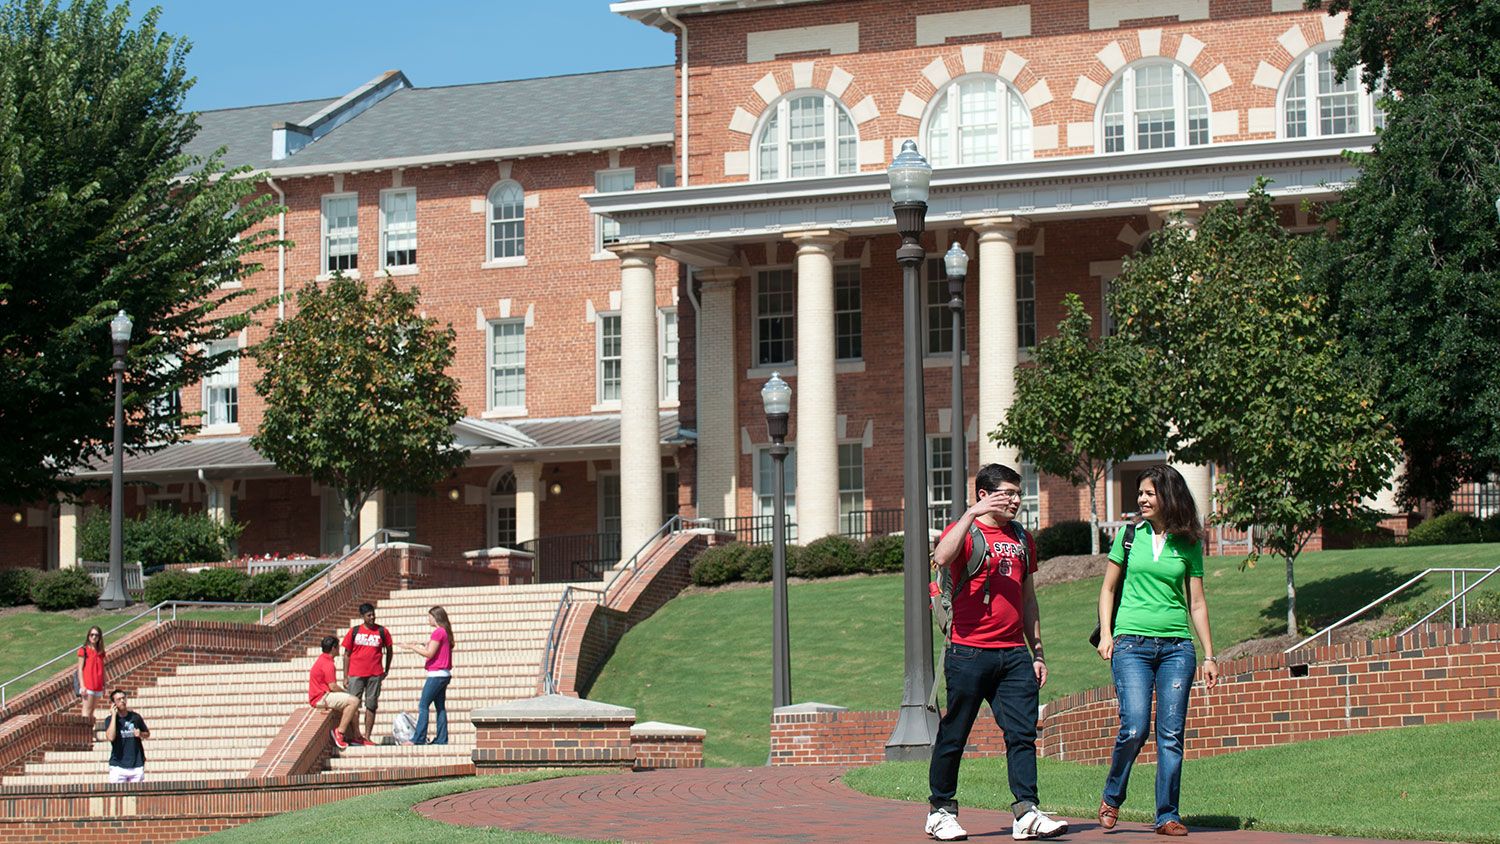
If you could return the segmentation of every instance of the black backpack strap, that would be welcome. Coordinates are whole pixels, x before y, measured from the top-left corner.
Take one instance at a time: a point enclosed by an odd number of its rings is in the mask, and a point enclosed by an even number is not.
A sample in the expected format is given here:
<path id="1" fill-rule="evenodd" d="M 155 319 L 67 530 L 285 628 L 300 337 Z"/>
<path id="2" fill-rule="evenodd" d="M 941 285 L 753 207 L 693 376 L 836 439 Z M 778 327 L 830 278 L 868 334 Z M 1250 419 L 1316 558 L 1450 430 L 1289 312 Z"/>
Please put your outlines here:
<path id="1" fill-rule="evenodd" d="M 1031 551 L 1028 533 L 1022 523 L 1012 520 L 1010 525 L 1018 540 L 1021 547 L 1020 556 L 1023 568 L 1023 579 L 1030 575 L 1031 558 L 1030 557 Z"/>

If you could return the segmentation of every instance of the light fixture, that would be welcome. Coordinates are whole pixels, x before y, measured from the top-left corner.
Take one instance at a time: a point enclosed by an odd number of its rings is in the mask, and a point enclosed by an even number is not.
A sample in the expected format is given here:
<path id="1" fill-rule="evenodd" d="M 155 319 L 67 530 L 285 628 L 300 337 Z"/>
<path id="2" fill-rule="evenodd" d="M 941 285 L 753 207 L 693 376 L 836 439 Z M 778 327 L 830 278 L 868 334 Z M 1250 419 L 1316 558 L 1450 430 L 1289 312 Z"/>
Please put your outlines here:
<path id="1" fill-rule="evenodd" d="M 969 258 L 966 251 L 955 241 L 949 250 L 945 253 L 944 260 L 946 272 L 950 279 L 957 277 L 961 278 L 966 275 L 969 262 Z"/>
<path id="2" fill-rule="evenodd" d="M 451 501 L 455 502 L 459 501 L 461 496 L 460 491 L 456 486 L 448 491 L 448 497 Z"/>
<path id="3" fill-rule="evenodd" d="M 110 322 L 110 330 L 112 339 L 117 343 L 127 343 L 132 336 L 133 322 L 122 308 Z"/>
<path id="4" fill-rule="evenodd" d="M 558 496 L 562 494 L 563 490 L 563 485 L 557 481 L 553 481 L 549 487 L 549 494 L 553 496 Z"/>
<path id="5" fill-rule="evenodd" d="M 19 511 L 17 511 L 12 514 L 12 522 L 18 525 L 24 521 L 24 515 Z"/>
<path id="6" fill-rule="evenodd" d="M 912 202 L 927 203 L 932 168 L 925 158 L 919 153 L 915 141 L 910 139 L 903 142 L 900 152 L 888 168 L 888 176 L 891 188 L 892 203 L 897 205 Z"/>

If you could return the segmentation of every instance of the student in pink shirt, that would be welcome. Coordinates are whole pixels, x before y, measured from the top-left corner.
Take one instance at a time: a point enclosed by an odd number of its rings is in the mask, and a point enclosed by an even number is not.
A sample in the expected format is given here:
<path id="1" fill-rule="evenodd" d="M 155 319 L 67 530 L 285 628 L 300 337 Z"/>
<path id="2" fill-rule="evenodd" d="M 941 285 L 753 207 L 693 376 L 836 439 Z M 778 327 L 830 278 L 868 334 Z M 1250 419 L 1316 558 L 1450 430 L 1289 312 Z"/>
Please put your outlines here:
<path id="1" fill-rule="evenodd" d="M 406 643 L 401 646 L 424 657 L 427 677 L 420 698 L 419 707 L 420 711 L 412 739 L 403 744 L 421 745 L 427 744 L 428 709 L 431 705 L 436 707 L 435 736 L 432 744 L 443 745 L 448 744 L 448 724 L 446 710 L 446 690 L 451 680 L 453 637 L 452 628 L 445 610 L 439 606 L 429 609 L 429 621 L 433 627 L 430 638 L 421 645 Z"/>

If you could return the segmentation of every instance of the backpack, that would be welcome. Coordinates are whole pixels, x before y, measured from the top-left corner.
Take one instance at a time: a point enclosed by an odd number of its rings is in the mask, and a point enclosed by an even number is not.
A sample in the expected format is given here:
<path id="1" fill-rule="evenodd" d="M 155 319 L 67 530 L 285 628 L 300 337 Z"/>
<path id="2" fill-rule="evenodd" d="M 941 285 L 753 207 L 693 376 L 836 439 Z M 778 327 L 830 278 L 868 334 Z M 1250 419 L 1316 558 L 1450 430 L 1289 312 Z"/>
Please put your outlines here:
<path id="1" fill-rule="evenodd" d="M 955 582 L 950 566 L 940 565 L 935 558 L 930 559 L 934 578 L 929 586 L 933 618 L 937 623 L 945 641 L 951 640 L 954 596 L 963 591 L 983 566 L 989 552 L 989 544 L 977 524 L 971 523 L 968 531 L 971 553 L 963 570 Z M 1027 532 L 1019 522 L 1012 521 L 1008 524 L 1019 539 L 1024 577 L 1030 574 L 1030 544 Z M 928 710 L 936 713 L 937 685 L 936 680 L 943 672 L 946 647 L 940 654 L 927 706 Z M 990 603 L 989 581 L 986 577 L 982 599 L 985 604 Z"/>
<path id="2" fill-rule="evenodd" d="M 1124 527 L 1124 534 L 1122 542 L 1123 552 L 1122 561 L 1120 565 L 1122 572 L 1120 582 L 1114 596 L 1112 615 L 1112 632 L 1114 628 L 1114 620 L 1117 616 L 1123 594 L 1124 574 L 1135 535 L 1137 524 L 1133 523 Z M 1097 648 L 1100 644 L 1102 632 L 1102 624 L 1097 622 L 1089 638 L 1090 646 Z"/>

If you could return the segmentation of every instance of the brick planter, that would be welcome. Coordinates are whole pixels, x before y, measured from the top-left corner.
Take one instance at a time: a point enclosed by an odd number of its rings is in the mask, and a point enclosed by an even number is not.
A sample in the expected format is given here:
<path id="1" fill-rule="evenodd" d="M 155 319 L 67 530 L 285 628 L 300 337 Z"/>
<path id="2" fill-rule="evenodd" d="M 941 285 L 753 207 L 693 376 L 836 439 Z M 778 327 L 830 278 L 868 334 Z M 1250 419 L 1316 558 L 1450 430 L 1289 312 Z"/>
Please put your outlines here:
<path id="1" fill-rule="evenodd" d="M 470 565 L 493 573 L 497 585 L 510 585 L 529 584 L 535 582 L 534 555 L 524 551 L 500 547 L 463 552 L 464 560 Z"/>
<path id="2" fill-rule="evenodd" d="M 635 766 L 635 754 L 631 739 L 631 729 L 635 722 L 635 711 L 629 708 L 553 694 L 541 696 L 474 710 L 471 717 L 476 729 L 476 746 L 472 756 L 477 773 L 556 767 L 614 767 L 629 769 Z"/>
<path id="3" fill-rule="evenodd" d="M 702 729 L 659 722 L 647 722 L 633 726 L 629 731 L 635 758 L 635 770 L 646 770 L 680 768 L 703 768 L 703 743 L 707 732 Z"/>

